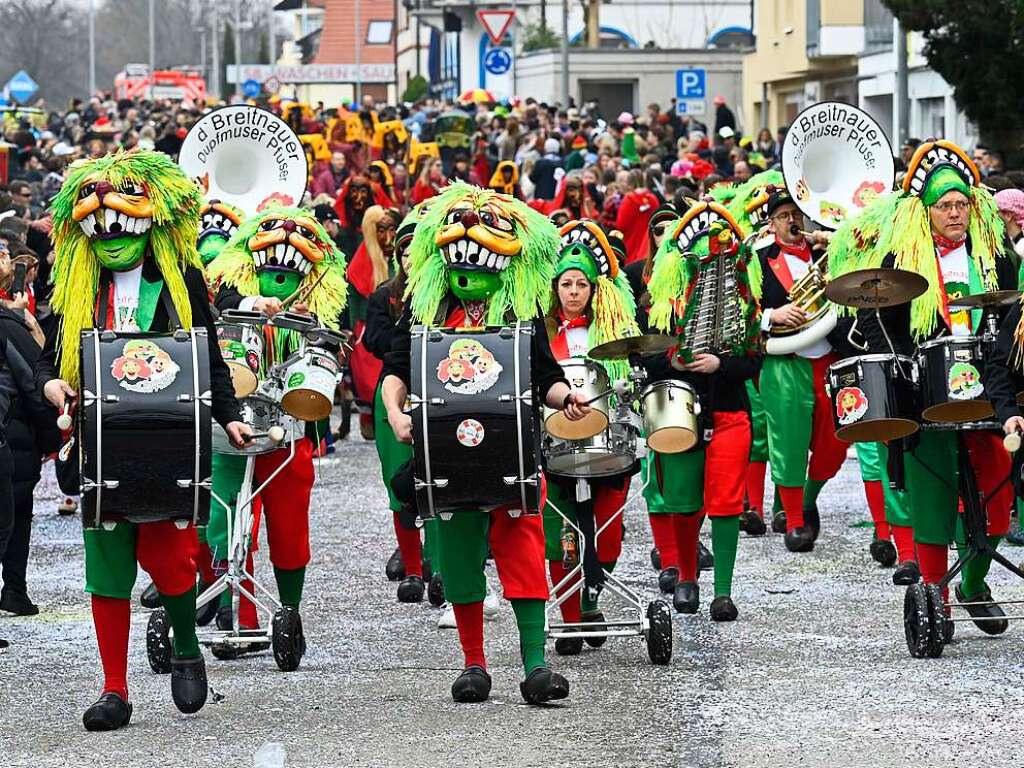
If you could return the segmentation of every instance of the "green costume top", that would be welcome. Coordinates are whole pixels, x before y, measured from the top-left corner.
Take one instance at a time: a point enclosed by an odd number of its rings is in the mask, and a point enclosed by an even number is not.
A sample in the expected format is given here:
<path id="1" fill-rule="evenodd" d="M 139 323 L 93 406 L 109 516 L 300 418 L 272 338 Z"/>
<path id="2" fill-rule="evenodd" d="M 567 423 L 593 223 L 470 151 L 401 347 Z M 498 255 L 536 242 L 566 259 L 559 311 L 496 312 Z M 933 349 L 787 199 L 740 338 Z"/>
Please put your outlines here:
<path id="1" fill-rule="evenodd" d="M 60 354 L 60 376 L 74 388 L 79 387 L 80 361 L 77 351 L 82 330 L 92 327 L 101 269 L 127 271 L 136 268 L 148 252 L 157 266 L 182 326 L 192 327 L 192 310 L 183 274 L 189 265 L 202 269 L 196 246 L 199 227 L 201 189 L 165 154 L 153 151 L 136 150 L 73 163 L 62 187 L 52 204 L 53 226 L 51 237 L 56 255 L 51 278 L 54 288 L 50 306 L 60 318 L 58 337 L 61 350 L 76 350 L 74 354 Z M 147 285 L 140 286 L 140 314 L 145 314 L 150 292 Z"/>
<path id="2" fill-rule="evenodd" d="M 1001 252 L 1004 228 L 991 193 L 980 184 L 980 176 L 974 164 L 961 149 L 951 142 L 940 140 L 922 144 L 912 157 L 900 190 L 877 197 L 857 216 L 844 222 L 835 232 L 827 250 L 830 275 L 834 278 L 856 270 L 881 267 L 891 253 L 894 258 L 894 267 L 919 274 L 927 280 L 928 289 L 911 303 L 910 332 L 917 339 L 928 336 L 935 328 L 946 291 L 932 234 L 928 208 L 949 191 L 957 190 L 967 197 L 969 204 L 968 236 L 970 241 L 969 269 L 983 291 L 997 290 L 996 256 Z M 840 312 L 852 313 L 853 308 L 837 307 Z"/>

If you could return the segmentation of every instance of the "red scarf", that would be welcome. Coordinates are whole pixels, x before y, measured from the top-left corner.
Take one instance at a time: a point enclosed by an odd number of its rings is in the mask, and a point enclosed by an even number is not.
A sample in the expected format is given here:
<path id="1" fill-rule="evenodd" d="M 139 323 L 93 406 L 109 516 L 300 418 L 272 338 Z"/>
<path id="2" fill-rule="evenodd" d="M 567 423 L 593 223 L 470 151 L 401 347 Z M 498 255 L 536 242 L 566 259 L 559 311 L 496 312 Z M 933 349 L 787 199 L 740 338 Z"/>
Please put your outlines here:
<path id="1" fill-rule="evenodd" d="M 470 302 L 458 305 L 449 314 L 445 324 L 447 328 L 481 327 L 485 325 L 484 321 L 484 317 L 486 313 L 486 304 L 482 301 L 477 302 Z"/>
<path id="2" fill-rule="evenodd" d="M 784 289 L 788 292 L 795 281 L 784 256 L 788 254 L 806 263 L 811 262 L 811 250 L 805 239 L 798 244 L 790 244 L 782 242 L 776 235 L 775 242 L 780 249 L 780 253 L 774 257 L 769 259 L 769 264 L 774 274 Z"/>
<path id="3" fill-rule="evenodd" d="M 571 357 L 568 345 L 567 331 L 570 329 L 589 326 L 589 319 L 586 314 L 582 314 L 571 320 L 566 319 L 560 310 L 558 314 L 559 325 L 554 339 L 551 340 L 551 347 L 553 355 L 557 361 L 567 360 Z"/>

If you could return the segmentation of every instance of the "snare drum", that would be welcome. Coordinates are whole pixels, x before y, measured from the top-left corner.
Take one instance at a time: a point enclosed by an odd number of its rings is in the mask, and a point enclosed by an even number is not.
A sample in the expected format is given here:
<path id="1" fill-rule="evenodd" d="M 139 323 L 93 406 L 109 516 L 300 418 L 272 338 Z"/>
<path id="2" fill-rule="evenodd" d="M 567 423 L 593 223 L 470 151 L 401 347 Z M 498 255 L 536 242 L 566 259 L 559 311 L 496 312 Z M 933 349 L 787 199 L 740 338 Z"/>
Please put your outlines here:
<path id="1" fill-rule="evenodd" d="M 223 358 L 229 369 L 236 398 L 248 397 L 256 391 L 262 374 L 263 361 L 264 339 L 260 328 L 254 325 L 220 322 L 216 324 L 218 343 Z"/>
<path id="2" fill-rule="evenodd" d="M 995 411 L 986 396 L 983 382 L 984 364 L 981 339 L 973 336 L 947 336 L 922 343 L 918 349 L 918 359 L 920 386 L 921 415 L 923 419 L 933 422 L 958 422 L 981 421 L 993 415 Z"/>
<path id="3" fill-rule="evenodd" d="M 629 470 L 636 461 L 636 443 L 638 432 L 632 424 L 627 422 L 610 422 L 607 428 L 598 434 L 584 440 L 572 441 L 562 440 L 549 434 L 545 435 L 542 446 L 548 470 L 554 474 L 566 476 L 587 478 L 613 476 Z"/>
<path id="4" fill-rule="evenodd" d="M 874 354 L 846 358 L 830 365 L 826 377 L 826 390 L 832 402 L 832 413 L 838 438 L 850 442 L 870 442 L 894 440 L 913 434 L 919 426 L 915 420 L 915 386 L 917 371 L 915 362 L 907 356 L 888 354 Z"/>
<path id="5" fill-rule="evenodd" d="M 271 452 L 287 445 L 303 434 L 295 419 L 285 413 L 277 402 L 265 396 L 257 395 L 240 400 L 239 406 L 243 422 L 252 427 L 255 433 L 265 435 L 271 427 L 280 426 L 285 430 L 285 439 L 280 443 L 275 443 L 266 436 L 255 439 L 252 446 L 240 449 L 234 447 L 221 426 L 214 421 L 212 443 L 214 453 L 241 455 L 257 455 Z"/>
<path id="6" fill-rule="evenodd" d="M 285 362 L 282 375 L 283 389 L 280 405 L 287 414 L 304 421 L 317 421 L 329 417 L 333 407 L 335 390 L 340 376 L 340 366 L 334 354 L 320 347 L 308 346 Z"/>
<path id="7" fill-rule="evenodd" d="M 644 431 L 647 437 L 647 445 L 651 450 L 665 454 L 680 453 L 692 449 L 699 441 L 698 416 L 700 412 L 700 405 L 696 393 L 688 383 L 674 380 L 664 380 L 648 385 L 641 395 Z"/>
<path id="8" fill-rule="evenodd" d="M 601 434 L 609 425 L 609 379 L 605 370 L 599 363 L 582 358 L 571 358 L 560 362 L 572 390 L 581 394 L 590 402 L 590 412 L 580 420 L 570 421 L 563 412 L 545 408 L 544 412 L 546 433 L 563 440 L 583 440 Z"/>

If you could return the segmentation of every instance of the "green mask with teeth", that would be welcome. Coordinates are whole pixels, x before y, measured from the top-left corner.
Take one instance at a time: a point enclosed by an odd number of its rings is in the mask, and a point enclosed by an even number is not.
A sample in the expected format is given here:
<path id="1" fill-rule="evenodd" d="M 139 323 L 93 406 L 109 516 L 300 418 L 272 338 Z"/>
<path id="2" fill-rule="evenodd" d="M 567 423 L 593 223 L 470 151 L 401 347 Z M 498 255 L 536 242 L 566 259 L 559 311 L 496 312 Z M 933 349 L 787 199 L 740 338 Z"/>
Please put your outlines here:
<path id="1" fill-rule="evenodd" d="M 144 256 L 149 239 L 148 233 L 138 235 L 124 235 L 112 239 L 100 240 L 92 240 L 91 247 L 94 255 L 99 263 L 104 267 L 113 271 L 126 271 L 136 268 Z"/>
<path id="2" fill-rule="evenodd" d="M 202 239 L 198 246 L 199 253 L 204 266 L 208 265 L 217 256 L 228 241 L 228 239 L 218 234 L 211 234 Z"/>
<path id="3" fill-rule="evenodd" d="M 499 290 L 501 280 L 501 273 L 468 270 L 449 269 L 449 284 L 453 293 L 460 299 L 466 301 L 480 301 L 488 298 Z"/>
<path id="4" fill-rule="evenodd" d="M 257 274 L 259 283 L 259 296 L 283 300 L 289 297 L 298 289 L 303 277 L 300 273 L 288 270 L 259 270 Z"/>

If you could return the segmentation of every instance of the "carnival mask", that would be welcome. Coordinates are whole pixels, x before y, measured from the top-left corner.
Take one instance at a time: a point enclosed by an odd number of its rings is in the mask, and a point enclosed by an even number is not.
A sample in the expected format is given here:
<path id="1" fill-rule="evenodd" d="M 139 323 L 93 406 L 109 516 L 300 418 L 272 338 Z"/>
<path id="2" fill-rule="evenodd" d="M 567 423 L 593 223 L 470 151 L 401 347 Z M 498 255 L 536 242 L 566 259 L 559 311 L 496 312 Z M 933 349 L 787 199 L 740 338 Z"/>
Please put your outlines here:
<path id="1" fill-rule="evenodd" d="M 512 212 L 505 209 L 500 200 L 492 198 L 478 206 L 469 200 L 457 203 L 448 213 L 435 238 L 435 243 L 441 251 L 449 267 L 449 284 L 456 296 L 463 300 L 482 300 L 492 295 L 500 285 L 500 274 L 522 250 L 522 244 L 515 232 Z"/>
<path id="2" fill-rule="evenodd" d="M 153 206 L 143 183 L 125 180 L 117 189 L 109 181 L 96 177 L 86 178 L 81 186 L 71 216 L 89 239 L 93 253 L 102 266 L 115 271 L 124 271 L 134 269 L 144 256 L 149 239 L 149 231 L 152 224 Z"/>
<path id="3" fill-rule="evenodd" d="M 324 259 L 328 249 L 319 239 L 315 221 L 307 216 L 277 217 L 272 215 L 260 222 L 257 233 L 249 238 L 247 245 L 253 257 L 259 282 L 260 296 L 284 299 L 294 294 L 304 277 L 312 271 L 313 267 Z"/>
<path id="4" fill-rule="evenodd" d="M 197 246 L 204 266 L 212 261 L 228 241 L 235 230 L 241 224 L 241 213 L 232 206 L 217 200 L 210 200 L 203 209 L 201 215 L 200 235 L 197 242 Z"/>

